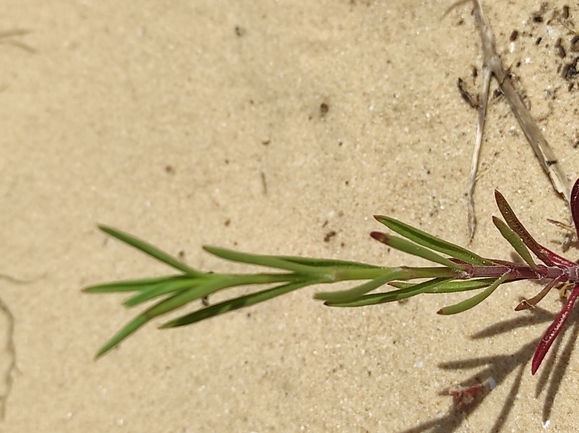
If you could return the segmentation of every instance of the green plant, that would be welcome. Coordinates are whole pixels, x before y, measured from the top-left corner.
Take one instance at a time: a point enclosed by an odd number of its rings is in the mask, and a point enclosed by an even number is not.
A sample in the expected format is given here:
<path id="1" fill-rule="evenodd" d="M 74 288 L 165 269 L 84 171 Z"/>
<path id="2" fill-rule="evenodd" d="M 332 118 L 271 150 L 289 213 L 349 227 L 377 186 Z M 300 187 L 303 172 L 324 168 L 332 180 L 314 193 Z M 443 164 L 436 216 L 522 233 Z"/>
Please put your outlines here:
<path id="1" fill-rule="evenodd" d="M 504 283 L 521 280 L 547 280 L 547 284 L 536 296 L 519 304 L 517 310 L 529 308 L 537 304 L 551 290 L 569 283 L 575 284 L 560 312 L 545 333 L 536 350 L 532 363 L 532 374 L 536 372 L 550 347 L 562 329 L 579 295 L 579 265 L 560 256 L 537 243 L 521 223 L 503 196 L 495 190 L 496 203 L 505 221 L 493 216 L 493 222 L 503 236 L 512 246 L 525 263 L 484 258 L 464 248 L 442 240 L 390 217 L 376 216 L 376 220 L 402 237 L 372 231 L 371 237 L 393 248 L 428 260 L 439 266 L 425 267 L 381 267 L 362 263 L 336 260 L 248 254 L 210 246 L 203 247 L 206 251 L 222 259 L 275 269 L 276 272 L 245 274 L 224 274 L 198 271 L 151 245 L 128 234 L 106 226 L 99 226 L 102 231 L 176 269 L 180 274 L 157 278 L 116 282 L 88 287 L 83 291 L 91 293 L 134 292 L 124 303 L 127 308 L 155 299 L 159 301 L 137 316 L 108 341 L 97 354 L 99 358 L 153 318 L 163 315 L 194 301 L 206 300 L 208 296 L 222 290 L 238 286 L 269 286 L 262 290 L 211 305 L 200 302 L 196 311 L 162 324 L 161 329 L 189 325 L 234 310 L 256 304 L 310 285 L 329 284 L 344 281 L 365 281 L 348 290 L 316 293 L 315 298 L 332 307 L 359 307 L 397 301 L 425 293 L 450 293 L 480 290 L 477 294 L 456 304 L 439 309 L 438 314 L 448 315 L 459 313 L 478 305 Z M 570 202 L 575 227 L 579 227 L 579 179 L 573 187 Z M 370 293 L 385 285 L 391 286 L 394 290 Z M 543 263 L 536 264 L 531 252 Z"/>

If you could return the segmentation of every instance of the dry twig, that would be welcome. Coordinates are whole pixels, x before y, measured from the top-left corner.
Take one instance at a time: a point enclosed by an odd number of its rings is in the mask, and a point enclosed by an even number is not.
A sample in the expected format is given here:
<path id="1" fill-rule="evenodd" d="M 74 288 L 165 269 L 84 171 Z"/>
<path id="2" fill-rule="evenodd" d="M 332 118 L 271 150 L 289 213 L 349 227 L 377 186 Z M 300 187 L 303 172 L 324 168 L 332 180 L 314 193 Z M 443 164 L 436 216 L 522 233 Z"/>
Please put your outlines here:
<path id="1" fill-rule="evenodd" d="M 525 105 L 521 97 L 513 85 L 508 72 L 504 67 L 501 59 L 496 50 L 494 34 L 483 13 L 482 8 L 478 0 L 472 0 L 473 4 L 475 20 L 480 33 L 483 50 L 483 60 L 482 73 L 483 79 L 481 97 L 479 108 L 478 122 L 468 190 L 468 224 L 469 240 L 474 236 L 476 225 L 476 218 L 474 208 L 474 190 L 477 174 L 489 93 L 490 79 L 494 75 L 517 120 L 544 170 L 548 175 L 555 190 L 569 203 L 569 186 L 566 178 L 558 164 L 557 158 L 530 112 Z"/>

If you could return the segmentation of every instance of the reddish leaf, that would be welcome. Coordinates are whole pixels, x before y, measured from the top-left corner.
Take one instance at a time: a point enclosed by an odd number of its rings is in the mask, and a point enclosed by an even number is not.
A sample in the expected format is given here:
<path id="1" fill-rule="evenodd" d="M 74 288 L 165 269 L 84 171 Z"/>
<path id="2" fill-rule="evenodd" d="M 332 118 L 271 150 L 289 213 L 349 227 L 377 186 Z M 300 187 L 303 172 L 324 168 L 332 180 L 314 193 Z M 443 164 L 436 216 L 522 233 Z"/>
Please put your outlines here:
<path id="1" fill-rule="evenodd" d="M 504 197 L 499 191 L 495 190 L 495 199 L 498 207 L 507 224 L 514 232 L 518 234 L 525 245 L 544 263 L 548 266 L 569 267 L 573 267 L 577 264 L 572 262 L 541 245 L 535 240 L 519 220 L 510 206 Z M 572 203 L 576 201 L 578 220 L 579 218 L 579 186 L 577 181 L 572 191 L 575 193 L 575 200 L 571 199 Z"/>
<path id="2" fill-rule="evenodd" d="M 570 204 L 572 216 L 574 223 L 576 232 L 579 234 L 579 178 L 575 183 L 572 188 L 570 199 Z"/>
<path id="3" fill-rule="evenodd" d="M 579 284 L 574 286 L 574 287 L 558 315 L 546 331 L 538 345 L 533 357 L 531 371 L 533 375 L 535 374 L 552 344 L 561 331 L 568 318 L 579 295 Z"/>
<path id="4" fill-rule="evenodd" d="M 545 250 L 530 234 L 519 220 L 510 206 L 504 197 L 499 191 L 495 190 L 495 200 L 500 211 L 508 226 L 516 233 L 517 233 L 525 245 L 542 261 L 547 265 L 551 266 L 554 264 L 549 254 Z"/>

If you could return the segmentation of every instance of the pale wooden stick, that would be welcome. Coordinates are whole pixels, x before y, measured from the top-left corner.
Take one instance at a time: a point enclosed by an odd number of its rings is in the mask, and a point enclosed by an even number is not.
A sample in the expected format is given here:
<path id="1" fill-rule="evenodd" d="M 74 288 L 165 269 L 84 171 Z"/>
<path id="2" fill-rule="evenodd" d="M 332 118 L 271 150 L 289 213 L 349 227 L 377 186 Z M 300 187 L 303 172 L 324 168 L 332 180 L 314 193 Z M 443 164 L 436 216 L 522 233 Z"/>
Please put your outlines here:
<path id="1" fill-rule="evenodd" d="M 494 34 L 484 15 L 479 0 L 472 0 L 473 4 L 475 20 L 480 33 L 483 50 L 483 88 L 479 112 L 477 133 L 470 177 L 468 196 L 468 223 L 469 239 L 473 238 L 476 225 L 473 196 L 475 184 L 487 106 L 490 76 L 494 75 L 520 126 L 525 134 L 541 165 L 550 179 L 554 189 L 569 203 L 570 191 L 567 179 L 558 164 L 557 158 L 519 94 L 514 87 L 507 71 L 504 67 L 501 59 L 496 50 Z"/>
<path id="2" fill-rule="evenodd" d="M 474 208 L 474 191 L 479 164 L 480 153 L 486 116 L 486 111 L 488 103 L 488 94 L 490 86 L 490 81 L 492 74 L 490 70 L 483 65 L 483 87 L 481 95 L 481 99 L 479 105 L 477 130 L 469 179 L 468 196 L 468 228 L 469 240 L 472 240 L 476 226 L 476 216 Z"/>

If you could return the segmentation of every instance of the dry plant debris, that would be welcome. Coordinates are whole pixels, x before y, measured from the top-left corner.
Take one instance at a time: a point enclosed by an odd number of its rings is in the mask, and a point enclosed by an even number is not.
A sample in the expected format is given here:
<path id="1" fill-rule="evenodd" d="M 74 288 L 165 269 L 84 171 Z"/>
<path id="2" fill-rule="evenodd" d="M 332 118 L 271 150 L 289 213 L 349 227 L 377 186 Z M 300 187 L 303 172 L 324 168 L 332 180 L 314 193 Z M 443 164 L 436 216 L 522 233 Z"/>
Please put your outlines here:
<path id="1" fill-rule="evenodd" d="M 469 239 L 473 238 L 476 228 L 476 216 L 474 206 L 474 192 L 479 163 L 480 155 L 488 102 L 491 76 L 495 77 L 501 90 L 543 169 L 548 176 L 555 190 L 568 202 L 570 197 L 567 178 L 559 166 L 557 157 L 542 133 L 540 128 L 513 84 L 509 71 L 504 67 L 501 57 L 497 52 L 495 39 L 492 29 L 485 16 L 478 0 L 472 0 L 473 10 L 476 24 L 479 30 L 483 48 L 482 87 L 480 99 L 478 103 L 478 122 L 468 188 L 468 229 Z M 462 97 L 473 106 L 474 101 L 459 83 L 459 89 Z M 518 32 L 513 32 L 510 38 L 512 42 L 518 37 Z M 458 5 L 467 2 L 463 0 L 453 5 L 449 11 Z"/>

